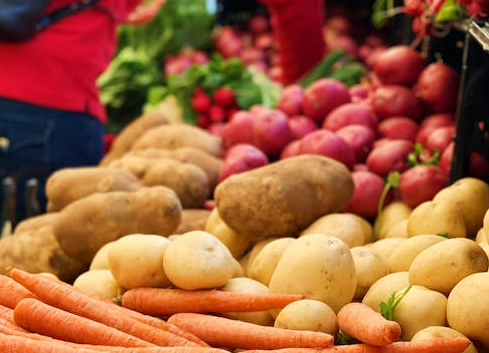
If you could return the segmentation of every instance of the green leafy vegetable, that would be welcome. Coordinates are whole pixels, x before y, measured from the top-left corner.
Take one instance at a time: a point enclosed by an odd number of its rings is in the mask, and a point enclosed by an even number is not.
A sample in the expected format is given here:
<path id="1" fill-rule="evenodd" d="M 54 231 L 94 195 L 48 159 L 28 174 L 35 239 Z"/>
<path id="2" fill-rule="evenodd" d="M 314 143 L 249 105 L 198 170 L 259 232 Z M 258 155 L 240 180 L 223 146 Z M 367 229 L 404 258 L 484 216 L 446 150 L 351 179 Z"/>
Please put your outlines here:
<path id="1" fill-rule="evenodd" d="M 436 15 L 435 19 L 435 23 L 439 23 L 451 21 L 458 21 L 466 18 L 468 16 L 464 10 L 463 6 L 458 2 L 454 0 L 447 0 L 442 6 Z"/>
<path id="2" fill-rule="evenodd" d="M 421 143 L 415 143 L 414 147 L 414 151 L 408 155 L 408 165 L 411 167 L 419 165 L 435 165 L 435 166 L 439 165 L 439 161 L 441 156 L 441 152 L 439 150 L 435 150 L 432 155 L 428 158 L 423 161 L 421 157 L 427 153 Z"/>
<path id="3" fill-rule="evenodd" d="M 382 316 L 389 320 L 392 320 L 394 310 L 409 291 L 412 287 L 412 285 L 410 285 L 401 293 L 397 294 L 393 292 L 389 297 L 387 301 L 386 302 L 384 301 L 380 303 L 380 312 Z"/>
<path id="4" fill-rule="evenodd" d="M 337 339 L 335 343 L 335 344 L 340 345 L 344 345 L 360 343 L 358 340 L 340 331 L 339 333 L 338 331 Z"/>

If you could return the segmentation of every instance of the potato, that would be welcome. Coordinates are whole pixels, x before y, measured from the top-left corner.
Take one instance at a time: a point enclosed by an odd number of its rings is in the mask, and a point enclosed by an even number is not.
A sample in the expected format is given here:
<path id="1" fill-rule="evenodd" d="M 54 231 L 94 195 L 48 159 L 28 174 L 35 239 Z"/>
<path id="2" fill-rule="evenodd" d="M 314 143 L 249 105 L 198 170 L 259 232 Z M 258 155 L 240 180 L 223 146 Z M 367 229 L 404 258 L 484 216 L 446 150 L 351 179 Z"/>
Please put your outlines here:
<path id="1" fill-rule="evenodd" d="M 57 212 L 52 212 L 50 213 L 44 213 L 34 216 L 29 217 L 20 221 L 14 228 L 14 233 L 20 233 L 25 231 L 34 230 L 34 231 L 45 226 L 52 226 L 54 220 L 58 217 L 59 213 Z"/>
<path id="2" fill-rule="evenodd" d="M 353 193 L 353 183 L 349 170 L 341 163 L 331 158 L 319 155 L 303 155 L 284 159 L 250 171 L 232 175 L 219 184 L 215 189 L 214 196 L 219 213 L 224 222 L 239 233 L 253 237 L 280 237 L 295 236 L 318 218 L 329 213 L 338 212 L 345 207 Z"/>
<path id="3" fill-rule="evenodd" d="M 409 277 L 410 283 L 423 286 L 441 293 L 448 295 L 454 286 L 463 278 L 473 273 L 487 271 L 489 263 L 487 255 L 484 251 L 475 241 L 465 238 L 453 238 L 435 244 L 422 251 L 414 258 L 409 269 Z"/>
<path id="4" fill-rule="evenodd" d="M 117 282 L 109 269 L 93 269 L 95 270 L 90 270 L 83 273 L 78 276 L 73 283 L 73 287 L 85 291 L 99 295 L 110 300 L 116 300 L 122 296 L 124 290 Z"/>
<path id="5" fill-rule="evenodd" d="M 422 251 L 432 245 L 448 239 L 439 235 L 429 234 L 422 234 L 407 239 L 394 249 L 387 261 L 389 272 L 394 272 L 409 271 L 409 268 L 414 258 Z"/>
<path id="6" fill-rule="evenodd" d="M 350 247 L 360 246 L 365 244 L 365 239 L 369 238 L 369 234 L 365 234 L 365 228 L 362 217 L 352 213 L 331 213 L 321 217 L 316 220 L 300 233 L 300 235 L 315 233 L 325 234 L 326 235 L 336 237 L 342 240 Z"/>
<path id="7" fill-rule="evenodd" d="M 254 257 L 253 261 L 250 265 L 248 272 L 248 276 L 268 286 L 274 271 L 284 251 L 296 239 L 291 237 L 287 237 L 283 238 L 278 238 L 266 243 L 259 253 Z"/>
<path id="8" fill-rule="evenodd" d="M 409 237 L 421 234 L 435 234 L 446 235 L 451 238 L 462 237 L 466 237 L 467 235 L 466 225 L 460 208 L 454 203 L 448 200 L 433 200 L 424 202 L 414 208 L 408 218 L 408 224 L 407 226 Z"/>
<path id="9" fill-rule="evenodd" d="M 438 202 L 447 202 L 456 206 L 460 211 L 466 227 L 466 236 L 470 238 L 475 236 L 480 227 L 483 225 L 483 219 L 486 212 L 489 208 L 489 184 L 479 179 L 472 177 L 466 177 L 458 180 L 449 186 L 441 190 L 434 196 L 433 201 Z"/>
<path id="10" fill-rule="evenodd" d="M 171 149 L 161 148 L 150 148 L 142 150 L 136 150 L 130 151 L 123 156 L 126 157 L 141 157 L 153 160 L 161 158 L 171 158 L 181 162 L 193 164 L 201 168 L 207 175 L 212 191 L 218 183 L 220 170 L 223 164 L 223 159 L 221 158 L 194 147 L 182 147 L 180 148 Z"/>
<path id="11" fill-rule="evenodd" d="M 405 219 L 393 225 L 385 234 L 384 238 L 408 238 L 409 236 L 407 228 L 408 223 L 408 219 Z"/>
<path id="12" fill-rule="evenodd" d="M 240 258 L 250 246 L 251 242 L 249 237 L 243 235 L 230 228 L 221 218 L 217 208 L 214 208 L 207 219 L 204 230 L 212 234 L 225 244 L 232 254 L 236 259 Z"/>
<path id="13" fill-rule="evenodd" d="M 149 234 L 130 234 L 122 237 L 113 242 L 109 248 L 107 254 L 110 270 L 118 284 L 123 288 L 128 289 L 138 287 L 169 287 L 171 284 L 166 274 L 163 264 L 166 249 L 171 241 L 164 237 L 159 235 Z"/>
<path id="14" fill-rule="evenodd" d="M 174 232 L 176 234 L 182 234 L 190 231 L 197 230 L 204 230 L 209 217 L 211 213 L 211 210 L 205 209 L 192 209 L 182 209 L 181 214 L 181 219 L 179 224 L 177 228 Z"/>
<path id="15" fill-rule="evenodd" d="M 99 165 L 104 166 L 108 165 L 113 160 L 119 158 L 131 149 L 134 142 L 149 129 L 159 125 L 166 124 L 168 123 L 167 117 L 155 110 L 153 111 L 146 112 L 126 125 L 113 142 L 111 147 L 107 154 L 102 159 Z"/>
<path id="16" fill-rule="evenodd" d="M 396 224 L 408 218 L 408 217 L 412 210 L 412 208 L 406 204 L 400 201 L 393 201 L 384 207 L 380 216 L 375 219 L 374 224 L 374 233 L 377 237 L 377 239 L 382 239 L 386 237 L 389 230 Z"/>
<path id="17" fill-rule="evenodd" d="M 297 330 L 304 330 L 328 333 L 334 336 L 338 333 L 338 326 L 335 312 L 325 303 L 319 300 L 307 299 L 302 299 L 289 304 L 282 309 L 277 316 L 274 323 L 274 327 Z"/>
<path id="18" fill-rule="evenodd" d="M 223 291 L 237 293 L 255 293 L 260 294 L 270 292 L 267 286 L 253 279 L 245 277 L 237 277 L 229 280 L 221 287 L 219 289 Z M 220 316 L 228 318 L 265 326 L 273 326 L 273 318 L 271 315 L 269 309 L 264 311 L 250 312 L 228 312 L 220 313 Z"/>
<path id="19" fill-rule="evenodd" d="M 447 297 L 436 291 L 417 285 L 413 285 L 399 303 L 393 312 L 392 319 L 400 324 L 401 328 L 401 341 L 408 341 L 420 330 L 429 326 L 446 326 L 447 321 L 446 317 Z M 404 292 L 407 288 L 403 288 L 395 293 L 399 295 Z"/>
<path id="20" fill-rule="evenodd" d="M 354 297 L 354 299 L 361 299 L 365 295 L 372 284 L 389 273 L 387 264 L 384 260 L 375 250 L 370 247 L 364 246 L 357 246 L 350 249 L 355 265 L 357 281 Z"/>
<path id="21" fill-rule="evenodd" d="M 486 231 L 484 227 L 481 227 L 477 233 L 475 239 L 475 241 L 479 244 L 486 243 L 486 244 L 488 243 L 488 239 Z"/>
<path id="22" fill-rule="evenodd" d="M 457 283 L 449 294 L 447 304 L 447 315 L 448 325 L 452 328 L 462 333 L 474 342 L 480 342 L 485 349 L 489 349 L 489 337 L 487 329 L 489 326 L 489 296 L 486 295 L 489 291 L 489 272 L 481 272 L 469 275 Z"/>
<path id="23" fill-rule="evenodd" d="M 264 247 L 269 243 L 275 240 L 281 238 L 266 238 L 268 239 L 264 239 L 254 242 L 251 249 L 247 254 L 248 256 L 247 264 L 246 273 L 250 274 L 249 273 L 255 259 L 259 254 Z"/>
<path id="24" fill-rule="evenodd" d="M 237 264 L 235 259 L 227 247 L 216 237 L 210 233 L 203 231 L 192 231 L 182 234 L 176 238 L 167 246 L 163 262 L 163 266 L 168 277 L 173 284 L 179 288 L 192 290 L 196 289 L 217 288 L 222 286 L 235 275 Z"/>
<path id="25" fill-rule="evenodd" d="M 111 241 L 111 242 L 105 244 L 101 247 L 99 249 L 94 256 L 91 261 L 89 268 L 89 270 L 102 269 L 106 269 L 110 270 L 110 267 L 108 259 L 108 251 L 110 247 L 114 242 L 115 241 Z"/>
<path id="26" fill-rule="evenodd" d="M 372 243 L 367 244 L 365 245 L 375 250 L 386 263 L 388 263 L 388 260 L 394 250 L 398 248 L 407 238 L 391 237 L 393 238 L 388 238 L 380 239 Z"/>
<path id="27" fill-rule="evenodd" d="M 45 226 L 35 230 L 32 229 L 21 232 L 15 233 L 10 236 L 0 239 L 0 273 L 8 276 L 10 268 L 18 268 L 33 273 L 38 273 L 42 272 L 51 273 L 60 279 L 67 282 L 71 282 L 81 273 L 87 269 L 85 264 L 77 259 L 70 256 L 63 251 L 55 237 L 51 226 Z"/>
<path id="28" fill-rule="evenodd" d="M 166 125 L 157 126 L 149 129 L 133 143 L 131 150 L 139 150 L 149 148 L 162 148 L 173 149 L 183 147 L 193 147 L 206 152 L 216 157 L 222 157 L 222 146 L 221 139 L 216 136 L 211 134 L 205 130 L 193 125 L 185 124 L 164 124 Z"/>
<path id="29" fill-rule="evenodd" d="M 307 234 L 292 242 L 285 250 L 276 267 L 269 284 L 270 291 L 274 293 L 297 293 L 306 294 L 308 298 L 322 301 L 330 306 L 335 313 L 344 305 L 353 299 L 356 286 L 356 272 L 353 258 L 347 245 L 341 239 L 320 234 Z"/>
<path id="30" fill-rule="evenodd" d="M 387 300 L 391 294 L 396 292 L 402 288 L 408 287 L 409 283 L 409 273 L 406 271 L 402 272 L 392 273 L 380 278 L 375 282 L 371 285 L 369 289 L 362 299 L 362 303 L 370 307 L 376 311 L 380 313 L 380 303 Z"/>
<path id="31" fill-rule="evenodd" d="M 115 240 L 124 235 L 138 233 L 163 235 L 164 236 L 172 234 L 179 224 L 181 217 L 181 204 L 174 191 L 164 186 L 145 187 L 133 192 L 117 191 L 102 193 L 97 193 L 87 196 L 72 203 L 62 210 L 59 217 L 53 225 L 53 231 L 62 249 L 69 255 L 83 262 L 88 265 L 97 251 L 105 244 Z"/>
<path id="32" fill-rule="evenodd" d="M 433 338 L 442 337 L 458 337 L 467 338 L 465 335 L 452 328 L 443 326 L 429 326 L 419 331 L 411 338 L 411 342 L 416 342 L 424 340 L 429 340 Z M 460 353 L 478 353 L 474 345 L 471 343 L 468 348 Z"/>
<path id="33" fill-rule="evenodd" d="M 69 167 L 58 170 L 51 174 L 46 182 L 46 187 L 45 191 L 48 202 L 47 208 L 48 212 L 54 212 L 59 211 L 71 203 L 84 197 L 98 192 L 121 191 L 134 191 L 140 188 L 139 180 L 130 172 L 114 168 L 93 166 L 87 167 Z"/>

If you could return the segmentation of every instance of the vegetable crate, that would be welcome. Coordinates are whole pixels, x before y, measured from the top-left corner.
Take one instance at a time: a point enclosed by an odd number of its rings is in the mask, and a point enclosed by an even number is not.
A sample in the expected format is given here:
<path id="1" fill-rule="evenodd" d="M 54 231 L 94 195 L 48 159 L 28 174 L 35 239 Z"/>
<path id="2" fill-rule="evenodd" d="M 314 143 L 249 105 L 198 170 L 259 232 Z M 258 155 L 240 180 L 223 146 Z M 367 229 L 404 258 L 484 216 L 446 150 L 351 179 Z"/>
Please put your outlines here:
<path id="1" fill-rule="evenodd" d="M 452 182 L 468 174 L 470 157 L 472 152 L 478 152 L 485 160 L 489 162 L 489 101 L 488 97 L 489 67 L 489 24 L 470 21 L 464 31 L 464 42 L 461 61 L 461 83 L 457 107 L 457 127 L 450 179 Z M 485 181 L 489 181 L 489 175 L 485 175 Z"/>

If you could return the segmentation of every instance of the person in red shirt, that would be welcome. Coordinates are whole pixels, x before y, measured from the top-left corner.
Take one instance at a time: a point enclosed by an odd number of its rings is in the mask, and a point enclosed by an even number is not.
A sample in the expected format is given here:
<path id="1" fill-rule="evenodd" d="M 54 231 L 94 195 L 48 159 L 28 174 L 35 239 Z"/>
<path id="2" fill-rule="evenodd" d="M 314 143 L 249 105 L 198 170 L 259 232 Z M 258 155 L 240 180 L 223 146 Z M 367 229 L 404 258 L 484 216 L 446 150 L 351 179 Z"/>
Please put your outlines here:
<path id="1" fill-rule="evenodd" d="M 13 179 L 17 186 L 17 219 L 25 218 L 26 212 L 23 202 L 24 183 L 29 179 L 36 178 L 39 186 L 40 213 L 45 209 L 44 183 L 52 172 L 64 167 L 97 165 L 103 155 L 103 133 L 107 117 L 99 96 L 96 80 L 109 64 L 115 52 L 117 43 L 116 30 L 120 23 L 144 24 L 150 21 L 160 9 L 165 0 L 154 0 L 148 4 L 142 4 L 142 0 L 101 0 L 96 5 L 64 18 L 46 28 L 27 41 L 14 43 L 0 42 L 0 180 Z M 52 0 L 46 8 L 45 13 L 64 7 L 79 0 Z M 0 202 L 5 205 L 4 198 L 0 191 Z"/>

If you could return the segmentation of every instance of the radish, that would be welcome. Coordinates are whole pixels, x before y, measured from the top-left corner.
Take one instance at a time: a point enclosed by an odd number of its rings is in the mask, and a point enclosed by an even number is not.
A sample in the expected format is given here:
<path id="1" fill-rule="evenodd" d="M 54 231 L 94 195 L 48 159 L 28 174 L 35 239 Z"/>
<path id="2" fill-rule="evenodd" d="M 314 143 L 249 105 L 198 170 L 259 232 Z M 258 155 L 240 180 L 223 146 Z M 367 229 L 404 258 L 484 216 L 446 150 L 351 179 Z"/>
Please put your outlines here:
<path id="1" fill-rule="evenodd" d="M 391 84 L 407 86 L 412 86 L 417 81 L 418 77 L 426 65 L 426 63 L 420 52 L 419 52 L 407 45 L 396 45 L 386 50 L 378 56 L 373 69 L 378 78 L 385 84 Z"/>
<path id="2" fill-rule="evenodd" d="M 356 163 L 363 163 L 370 152 L 376 139 L 376 135 L 374 131 L 368 127 L 364 125 L 356 124 L 352 124 L 344 127 L 336 131 L 336 134 L 344 140 L 351 148 L 355 156 Z"/>
<path id="3" fill-rule="evenodd" d="M 453 113 L 456 107 L 460 81 L 460 77 L 459 73 L 446 64 L 436 62 L 426 66 L 424 70 L 419 75 L 418 79 L 413 88 L 416 95 L 423 103 L 429 112 L 438 113 Z"/>
<path id="4" fill-rule="evenodd" d="M 212 105 L 212 101 L 210 97 L 210 96 L 203 92 L 198 92 L 198 91 L 192 95 L 191 101 L 191 105 L 194 110 L 199 113 L 203 114 L 207 114 L 209 110 Z"/>
<path id="5" fill-rule="evenodd" d="M 350 172 L 354 183 L 354 191 L 349 203 L 342 212 L 348 212 L 356 214 L 367 219 L 371 219 L 377 214 L 379 203 L 381 199 L 384 188 L 384 181 L 379 175 L 367 170 L 358 170 Z M 389 203 L 391 198 L 389 193 L 388 201 L 384 201 L 384 204 Z"/>
<path id="6" fill-rule="evenodd" d="M 253 114 L 254 115 L 252 131 L 253 144 L 263 151 L 268 156 L 272 159 L 279 156 L 283 148 L 294 138 L 288 124 L 288 118 L 283 112 L 277 109 L 269 109 L 265 108 Z"/>
<path id="7" fill-rule="evenodd" d="M 338 80 L 326 78 L 322 78 L 312 83 L 309 87 L 305 89 L 302 104 L 302 109 L 303 113 L 313 119 L 318 125 L 322 124 L 327 114 L 335 108 L 339 106 L 350 102 L 351 100 L 347 86 Z"/>
<path id="8" fill-rule="evenodd" d="M 390 140 L 375 148 L 371 151 L 367 157 L 366 162 L 368 169 L 382 177 L 387 176 L 392 171 L 402 172 L 408 168 L 408 155 L 414 151 L 414 143 L 404 140 Z"/>
<path id="9" fill-rule="evenodd" d="M 414 142 L 419 129 L 418 123 L 411 119 L 406 117 L 398 116 L 394 116 L 389 118 L 385 119 L 379 123 L 377 130 L 380 137 L 385 137 L 391 139 L 401 139 L 410 141 Z"/>
<path id="10" fill-rule="evenodd" d="M 300 85 L 296 84 L 292 84 L 285 87 L 280 94 L 277 103 L 277 108 L 279 109 L 289 116 L 300 115 L 302 112 L 302 108 L 301 108 L 304 95 L 304 90 Z"/>
<path id="11" fill-rule="evenodd" d="M 224 158 L 224 162 L 219 172 L 219 181 L 221 181 L 233 174 L 244 172 L 268 164 L 269 162 L 268 158 L 265 153 L 256 147 L 250 144 L 236 144 L 226 151 Z"/>
<path id="12" fill-rule="evenodd" d="M 288 124 L 292 134 L 295 139 L 299 139 L 312 132 L 318 129 L 318 128 L 314 121 L 308 117 L 304 115 L 296 115 L 288 118 Z"/>
<path id="13" fill-rule="evenodd" d="M 222 122 L 225 120 L 226 116 L 226 112 L 224 108 L 218 105 L 213 105 L 209 108 L 208 113 L 208 115 L 211 121 L 214 122 Z"/>
<path id="14" fill-rule="evenodd" d="M 214 101 L 215 104 L 219 106 L 224 108 L 228 108 L 235 105 L 236 103 L 235 97 L 233 89 L 223 86 L 225 87 L 220 87 L 215 90 L 213 95 Z"/>
<path id="15" fill-rule="evenodd" d="M 333 109 L 325 118 L 322 127 L 332 131 L 336 131 L 339 129 L 348 125 L 357 124 L 365 125 L 375 131 L 377 128 L 378 122 L 378 118 L 370 107 L 361 103 L 347 103 Z"/>
<path id="16" fill-rule="evenodd" d="M 433 165 L 418 165 L 408 169 L 401 173 L 400 182 L 397 192 L 400 198 L 404 203 L 413 208 L 417 206 L 423 202 L 432 200 L 436 193 L 447 186 L 448 186 L 448 174 L 441 167 Z"/>
<path id="17" fill-rule="evenodd" d="M 319 129 L 307 135 L 300 140 L 300 154 L 318 154 L 330 157 L 344 164 L 348 169 L 352 168 L 356 161 L 354 153 L 351 147 L 343 139 L 333 132 L 323 129 Z"/>
<path id="18" fill-rule="evenodd" d="M 405 116 L 411 118 L 416 121 L 420 120 L 424 114 L 423 108 L 420 100 L 417 98 L 412 90 L 402 85 L 382 85 L 373 92 L 372 96 L 372 106 L 374 111 L 381 121 L 382 120 L 394 116 Z"/>

